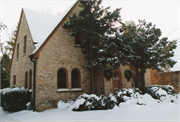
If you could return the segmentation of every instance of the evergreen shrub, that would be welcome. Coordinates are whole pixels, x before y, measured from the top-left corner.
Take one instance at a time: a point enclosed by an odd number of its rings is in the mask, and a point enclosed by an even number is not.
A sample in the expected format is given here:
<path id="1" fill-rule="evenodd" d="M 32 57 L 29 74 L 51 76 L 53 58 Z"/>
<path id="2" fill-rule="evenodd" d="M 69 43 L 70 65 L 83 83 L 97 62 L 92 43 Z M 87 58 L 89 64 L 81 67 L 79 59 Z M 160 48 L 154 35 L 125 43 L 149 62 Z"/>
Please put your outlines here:
<path id="1" fill-rule="evenodd" d="M 115 106 L 116 100 L 113 95 L 110 95 L 107 97 L 103 95 L 99 96 L 97 96 L 93 94 L 90 95 L 84 94 L 80 96 L 79 96 L 77 100 L 75 102 L 71 109 L 74 111 L 79 111 L 94 110 L 98 110 L 111 109 Z"/>
<path id="2" fill-rule="evenodd" d="M 115 104 L 119 105 L 119 103 L 124 102 L 125 102 L 129 99 L 131 99 L 131 97 L 136 98 L 138 98 L 139 95 L 143 93 L 137 88 L 135 89 L 130 89 L 122 88 L 124 89 L 119 89 L 121 90 L 117 91 L 115 97 L 116 95 L 117 103 Z"/>
<path id="3" fill-rule="evenodd" d="M 145 88 L 145 92 L 150 95 L 155 99 L 157 99 L 161 100 L 161 97 L 166 97 L 168 95 L 172 95 L 176 92 L 175 91 L 174 87 L 173 87 L 169 85 L 152 85 L 154 86 L 149 86 Z"/>
<path id="4" fill-rule="evenodd" d="M 86 94 L 80 95 L 76 100 L 70 107 L 69 105 L 69 109 L 75 111 L 79 111 L 96 110 L 113 109 L 115 105 L 119 106 L 121 104 L 119 103 L 125 102 L 132 99 L 136 99 L 138 100 L 137 104 L 140 105 L 145 105 L 145 104 L 142 99 L 143 94 L 142 93 L 138 88 L 132 89 L 128 89 L 124 88 L 117 91 L 115 95 L 109 94 L 111 95 L 107 96 L 102 95 L 98 96 L 94 94 L 89 94 L 91 95 Z M 171 100 L 171 102 L 177 101 L 173 99 L 175 98 L 174 97 L 170 97 L 174 95 L 174 89 L 172 86 L 168 85 L 155 85 L 157 86 L 152 86 L 146 87 L 146 93 L 153 97 L 155 99 L 162 100 L 160 101 L 167 100 L 165 101 Z"/>
<path id="5" fill-rule="evenodd" d="M 2 90 L 0 93 L 1 93 L 1 106 L 3 109 L 3 110 L 11 112 L 14 112 L 26 109 L 26 104 L 30 101 L 29 98 L 30 100 L 30 95 L 29 91 L 24 89 L 25 88 L 15 88 L 11 89 L 9 87 L 7 91 L 7 88 L 6 90 Z"/>

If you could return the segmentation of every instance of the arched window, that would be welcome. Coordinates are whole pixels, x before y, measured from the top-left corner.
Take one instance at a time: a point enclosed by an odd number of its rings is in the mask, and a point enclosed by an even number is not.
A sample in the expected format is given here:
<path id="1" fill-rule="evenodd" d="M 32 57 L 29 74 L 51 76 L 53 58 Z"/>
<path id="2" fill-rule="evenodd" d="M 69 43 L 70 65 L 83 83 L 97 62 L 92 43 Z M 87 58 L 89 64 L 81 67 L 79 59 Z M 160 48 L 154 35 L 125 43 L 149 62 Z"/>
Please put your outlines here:
<path id="1" fill-rule="evenodd" d="M 60 68 L 58 71 L 57 76 L 58 82 L 58 86 L 56 87 L 61 88 L 68 88 L 68 83 L 67 74 L 67 70 L 64 68 Z"/>
<path id="2" fill-rule="evenodd" d="M 28 72 L 26 70 L 25 75 L 25 88 L 27 88 L 28 78 Z"/>
<path id="3" fill-rule="evenodd" d="M 80 73 L 79 69 L 76 68 L 72 70 L 71 75 L 71 80 L 72 88 L 80 88 L 81 87 L 80 84 L 81 86 L 80 81 L 81 83 L 80 78 Z"/>
<path id="4" fill-rule="evenodd" d="M 32 87 L 32 70 L 30 68 L 29 75 L 29 89 L 33 88 Z"/>

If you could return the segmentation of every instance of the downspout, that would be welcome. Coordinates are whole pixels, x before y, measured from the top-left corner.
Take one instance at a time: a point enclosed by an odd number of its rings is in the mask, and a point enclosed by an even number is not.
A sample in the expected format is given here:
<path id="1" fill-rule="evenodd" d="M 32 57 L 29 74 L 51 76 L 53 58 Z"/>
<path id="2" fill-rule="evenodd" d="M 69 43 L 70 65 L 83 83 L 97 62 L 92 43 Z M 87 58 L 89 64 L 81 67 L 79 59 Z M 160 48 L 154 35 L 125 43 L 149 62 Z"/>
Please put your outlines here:
<path id="1" fill-rule="evenodd" d="M 30 55 L 29 57 L 30 59 L 34 64 L 33 79 L 33 100 L 32 104 L 33 108 L 33 112 L 36 111 L 36 106 L 35 101 L 36 95 L 35 97 L 36 94 L 35 93 L 36 89 L 35 91 L 36 83 L 36 62 L 37 61 L 33 60 L 33 55 Z"/>

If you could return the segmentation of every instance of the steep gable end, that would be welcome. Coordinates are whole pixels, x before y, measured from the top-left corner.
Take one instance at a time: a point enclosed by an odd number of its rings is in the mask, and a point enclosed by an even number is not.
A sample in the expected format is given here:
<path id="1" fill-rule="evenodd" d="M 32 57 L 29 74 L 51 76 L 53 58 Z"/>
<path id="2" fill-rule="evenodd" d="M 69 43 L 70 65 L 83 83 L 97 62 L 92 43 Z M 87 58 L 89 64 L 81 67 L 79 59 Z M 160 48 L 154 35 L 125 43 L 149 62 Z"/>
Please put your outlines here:
<path id="1" fill-rule="evenodd" d="M 35 46 L 37 50 L 39 48 L 49 35 L 58 23 L 59 21 L 59 17 L 57 16 L 52 15 L 48 14 L 35 11 L 23 8 L 23 10 L 25 14 L 26 18 L 30 31 L 33 41 L 37 43 Z"/>
<path id="2" fill-rule="evenodd" d="M 14 47 L 13 52 L 11 63 L 10 81 L 11 88 L 13 84 L 14 86 L 15 84 L 13 82 L 14 75 L 16 77 L 18 81 L 17 80 L 17 85 L 21 85 L 24 86 L 24 75 L 25 71 L 30 71 L 28 70 L 32 69 L 33 63 L 30 61 L 29 56 L 35 49 L 35 48 L 30 31 L 25 15 L 23 11 L 22 9 L 18 27 L 17 34 L 15 43 Z"/>
<path id="3" fill-rule="evenodd" d="M 58 23 L 54 24 L 54 27 L 52 26 L 53 29 L 50 30 L 52 31 L 48 30 L 50 33 L 48 34 L 46 39 L 45 40 L 41 40 L 37 47 L 31 55 L 32 56 L 35 58 L 38 58 L 39 57 L 39 53 L 40 49 L 42 49 L 46 44 L 51 37 L 56 31 L 61 25 L 62 27 L 62 24 L 73 10 L 76 8 L 79 3 L 79 1 L 76 2 L 71 6 L 63 13 L 59 16 L 58 17 L 56 22 Z"/>

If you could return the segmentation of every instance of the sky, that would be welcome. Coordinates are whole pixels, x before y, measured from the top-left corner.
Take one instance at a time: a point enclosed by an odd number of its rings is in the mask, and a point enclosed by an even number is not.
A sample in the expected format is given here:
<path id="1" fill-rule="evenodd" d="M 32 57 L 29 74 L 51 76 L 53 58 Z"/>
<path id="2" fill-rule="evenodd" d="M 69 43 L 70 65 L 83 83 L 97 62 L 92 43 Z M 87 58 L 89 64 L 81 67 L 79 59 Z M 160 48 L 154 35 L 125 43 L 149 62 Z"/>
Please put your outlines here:
<path id="1" fill-rule="evenodd" d="M 180 36 L 180 0 L 155 0 L 157 1 L 149 0 L 125 0 L 105 0 L 101 3 L 104 7 L 111 6 L 111 10 L 113 10 L 117 8 L 122 8 L 120 12 L 122 22 L 130 21 L 131 20 L 135 21 L 136 24 L 138 24 L 138 19 L 143 20 L 144 18 L 147 22 L 151 22 L 156 25 L 156 27 L 161 29 L 162 33 L 161 39 L 163 37 L 168 37 L 169 40 L 173 40 L 179 38 Z M 0 21 L 4 23 L 7 27 L 7 29 L 6 30 L 2 32 L 2 37 L 1 41 L 3 42 L 7 40 L 8 40 L 8 36 L 16 26 L 19 21 L 20 16 L 22 8 L 25 8 L 42 12 L 46 12 L 46 13 L 50 12 L 50 14 L 57 15 L 62 13 L 71 5 L 76 1 L 74 0 L 0 0 Z M 175 53 L 175 59 L 178 59 L 180 63 L 180 61 L 180 52 Z M 179 43 L 178 48 L 180 48 L 180 44 Z M 180 69 L 180 64 L 179 65 L 179 71 Z"/>

